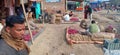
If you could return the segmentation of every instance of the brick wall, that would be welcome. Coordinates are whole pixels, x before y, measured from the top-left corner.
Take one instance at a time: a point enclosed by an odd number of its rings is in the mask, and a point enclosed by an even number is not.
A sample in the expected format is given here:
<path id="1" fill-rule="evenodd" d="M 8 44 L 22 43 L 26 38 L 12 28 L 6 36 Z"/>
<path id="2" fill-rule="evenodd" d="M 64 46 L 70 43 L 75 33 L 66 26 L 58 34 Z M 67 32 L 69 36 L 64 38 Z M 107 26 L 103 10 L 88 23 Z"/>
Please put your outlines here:
<path id="1" fill-rule="evenodd" d="M 51 10 L 55 8 L 55 10 L 61 10 L 63 13 L 65 10 L 65 6 L 66 8 L 65 1 L 67 0 L 61 0 L 61 2 L 46 2 L 45 0 L 41 0 L 42 4 L 43 7 L 41 8 L 45 9 L 46 8 L 50 13 L 51 11 Z"/>

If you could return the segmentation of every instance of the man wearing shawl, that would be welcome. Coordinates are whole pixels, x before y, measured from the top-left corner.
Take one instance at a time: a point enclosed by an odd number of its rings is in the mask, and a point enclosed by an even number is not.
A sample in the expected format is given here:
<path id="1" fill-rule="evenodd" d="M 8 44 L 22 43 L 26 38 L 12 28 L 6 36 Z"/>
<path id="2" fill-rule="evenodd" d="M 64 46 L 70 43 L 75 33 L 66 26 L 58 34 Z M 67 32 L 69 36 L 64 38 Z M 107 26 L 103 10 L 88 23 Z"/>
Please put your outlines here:
<path id="1" fill-rule="evenodd" d="M 16 16 L 12 15 L 14 16 L 10 16 L 6 18 L 6 23 L 5 21 L 6 25 L 2 30 L 1 33 L 1 38 L 3 39 L 0 39 L 0 55 L 29 55 L 30 50 L 26 44 L 25 43 L 23 39 L 23 37 L 25 30 L 24 20 L 22 19 L 21 18 L 21 17 Z"/>

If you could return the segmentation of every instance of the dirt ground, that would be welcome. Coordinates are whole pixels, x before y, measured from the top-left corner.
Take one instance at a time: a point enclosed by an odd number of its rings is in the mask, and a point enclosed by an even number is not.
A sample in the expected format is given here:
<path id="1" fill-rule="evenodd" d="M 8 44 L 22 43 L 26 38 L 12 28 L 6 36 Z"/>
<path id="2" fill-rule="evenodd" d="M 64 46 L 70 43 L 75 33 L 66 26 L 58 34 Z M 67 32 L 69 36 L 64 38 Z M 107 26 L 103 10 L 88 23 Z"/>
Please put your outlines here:
<path id="1" fill-rule="evenodd" d="M 45 30 L 35 39 L 34 44 L 30 46 L 31 50 L 31 51 L 30 55 L 103 55 L 102 45 L 96 44 L 75 44 L 71 46 L 72 45 L 68 45 L 67 41 L 66 43 L 65 34 L 65 28 L 72 25 L 77 26 L 79 26 L 79 23 L 75 23 L 73 24 L 44 24 L 45 28 Z M 98 14 L 105 13 L 104 11 L 101 12 L 96 12 L 92 15 L 95 16 L 99 17 L 96 19 L 96 20 L 104 26 L 108 25 L 109 24 L 113 24 L 118 28 L 119 25 L 117 23 L 110 19 L 104 18 L 106 17 L 101 17 L 101 16 L 96 14 L 100 13 Z M 80 16 L 81 18 L 83 17 L 81 16 Z"/>

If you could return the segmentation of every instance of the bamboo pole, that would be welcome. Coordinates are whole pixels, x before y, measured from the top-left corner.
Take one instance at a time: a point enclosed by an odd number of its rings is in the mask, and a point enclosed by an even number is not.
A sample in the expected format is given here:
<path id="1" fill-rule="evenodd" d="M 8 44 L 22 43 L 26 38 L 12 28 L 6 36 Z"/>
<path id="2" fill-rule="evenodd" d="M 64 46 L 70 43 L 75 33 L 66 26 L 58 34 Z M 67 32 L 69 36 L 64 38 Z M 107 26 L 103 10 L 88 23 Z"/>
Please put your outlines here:
<path id="1" fill-rule="evenodd" d="M 67 5 L 67 0 L 66 1 L 65 5 L 66 3 L 66 12 L 68 10 Z"/>
<path id="2" fill-rule="evenodd" d="M 27 18 L 24 5 L 23 2 L 23 0 L 21 0 L 22 2 L 22 6 L 24 13 L 24 14 L 26 21 L 30 34 L 31 40 L 32 45 L 33 43 L 32 33 L 27 19 Z"/>
<path id="3" fill-rule="evenodd" d="M 44 25 L 44 18 L 43 13 L 44 9 L 44 5 L 43 1 L 41 1 L 41 5 L 42 13 L 42 19 L 43 17 L 42 22 L 43 20 L 42 24 Z"/>
<path id="4" fill-rule="evenodd" d="M 85 5 L 84 7 L 85 3 L 84 0 L 83 1 L 83 18 L 84 20 L 84 15 L 85 7 L 84 9 Z"/>

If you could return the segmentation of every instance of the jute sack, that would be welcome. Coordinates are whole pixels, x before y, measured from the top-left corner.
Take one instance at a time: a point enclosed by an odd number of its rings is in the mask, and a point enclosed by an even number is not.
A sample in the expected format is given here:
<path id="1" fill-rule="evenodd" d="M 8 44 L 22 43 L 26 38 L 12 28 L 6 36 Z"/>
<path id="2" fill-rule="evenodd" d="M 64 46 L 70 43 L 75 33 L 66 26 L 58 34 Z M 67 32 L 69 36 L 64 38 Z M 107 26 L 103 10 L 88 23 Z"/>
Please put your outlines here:
<path id="1" fill-rule="evenodd" d="M 100 31 L 103 32 L 105 31 L 105 27 L 103 25 L 99 25 Z"/>
<path id="2" fill-rule="evenodd" d="M 91 39 L 92 37 L 92 40 L 104 41 L 102 40 L 106 39 L 111 39 L 115 38 L 115 34 L 113 33 L 100 32 L 98 33 L 93 33 Z"/>

